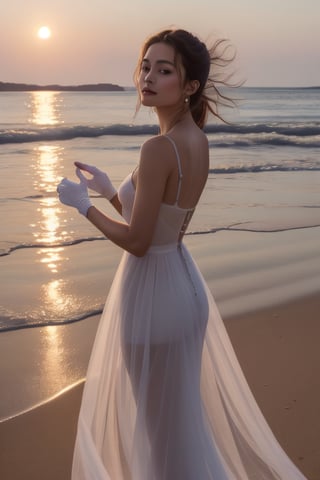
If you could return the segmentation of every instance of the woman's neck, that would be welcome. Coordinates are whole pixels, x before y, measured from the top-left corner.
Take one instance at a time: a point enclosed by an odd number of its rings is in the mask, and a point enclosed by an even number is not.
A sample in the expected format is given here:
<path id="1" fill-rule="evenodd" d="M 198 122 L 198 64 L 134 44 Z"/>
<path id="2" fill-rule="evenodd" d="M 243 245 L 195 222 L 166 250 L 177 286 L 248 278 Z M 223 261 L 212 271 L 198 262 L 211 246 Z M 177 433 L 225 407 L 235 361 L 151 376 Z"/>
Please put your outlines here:
<path id="1" fill-rule="evenodd" d="M 166 134 L 172 130 L 177 124 L 181 124 L 187 122 L 191 120 L 193 121 L 192 116 L 190 110 L 186 112 L 170 112 L 170 113 L 156 110 L 156 112 L 159 120 L 160 132 L 162 135 Z"/>

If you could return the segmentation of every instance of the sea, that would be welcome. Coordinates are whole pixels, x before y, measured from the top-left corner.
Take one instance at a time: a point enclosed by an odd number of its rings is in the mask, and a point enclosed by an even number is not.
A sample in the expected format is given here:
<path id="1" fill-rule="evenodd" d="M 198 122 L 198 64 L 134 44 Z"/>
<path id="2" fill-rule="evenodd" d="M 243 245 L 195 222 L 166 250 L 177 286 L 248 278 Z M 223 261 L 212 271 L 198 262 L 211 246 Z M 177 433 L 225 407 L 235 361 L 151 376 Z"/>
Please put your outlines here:
<path id="1" fill-rule="evenodd" d="M 121 252 L 73 210 L 59 204 L 55 187 L 63 177 L 75 178 L 73 161 L 77 160 L 92 164 L 106 171 L 116 186 L 138 163 L 141 144 L 152 135 L 160 133 L 154 112 L 143 107 L 136 113 L 137 96 L 133 88 L 119 92 L 63 92 L 49 91 L 0 93 L 0 209 L 1 225 L 0 248 L 0 332 L 78 322 L 101 312 L 109 284 L 104 278 L 112 274 Z M 242 87 L 230 93 L 236 98 L 236 108 L 221 110 L 227 124 L 210 117 L 206 127 L 210 149 L 210 171 L 206 188 L 186 238 L 191 244 L 204 237 L 210 243 L 221 233 L 243 232 L 243 253 L 251 249 L 247 235 L 264 234 L 265 242 L 261 248 L 267 249 L 270 235 L 281 234 L 283 248 L 274 262 L 298 262 L 302 244 L 310 253 L 309 278 L 304 279 L 304 285 L 313 285 L 319 281 L 318 273 L 311 269 L 320 250 L 316 241 L 306 247 L 311 230 L 320 226 L 320 88 L 256 88 Z M 230 283 L 227 274 L 234 275 L 236 268 L 225 251 L 224 284 Z M 109 206 L 92 193 L 93 200 L 109 213 Z M 291 232 L 298 231 L 294 247 L 290 244 Z M 288 269 L 286 282 L 292 277 Z M 230 241 L 232 248 L 241 248 Z"/>

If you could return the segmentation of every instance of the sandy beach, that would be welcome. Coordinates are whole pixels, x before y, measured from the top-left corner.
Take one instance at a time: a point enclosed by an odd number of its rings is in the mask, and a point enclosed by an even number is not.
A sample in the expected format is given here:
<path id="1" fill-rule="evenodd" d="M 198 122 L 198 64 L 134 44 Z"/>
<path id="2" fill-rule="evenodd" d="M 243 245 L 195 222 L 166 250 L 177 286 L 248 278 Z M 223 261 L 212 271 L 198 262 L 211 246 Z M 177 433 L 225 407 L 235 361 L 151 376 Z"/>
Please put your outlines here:
<path id="1" fill-rule="evenodd" d="M 320 327 L 319 319 L 320 303 L 320 291 L 318 294 L 271 307 L 226 319 L 225 323 L 241 365 L 256 399 L 275 435 L 289 456 L 309 480 L 320 480 L 320 425 L 319 416 L 320 394 L 319 369 L 320 359 L 319 343 Z"/>
<path id="2" fill-rule="evenodd" d="M 198 264 L 216 300 L 243 370 L 260 407 L 280 443 L 308 480 L 320 480 L 320 425 L 319 416 L 320 394 L 319 370 L 320 358 L 319 344 L 320 326 L 319 320 L 320 302 L 319 227 L 298 229 L 281 232 L 220 231 L 212 235 L 192 235 L 186 238 L 186 242 Z M 0 376 L 2 388 L 0 403 L 0 480 L 70 480 L 72 455 L 84 378 L 99 318 L 96 314 L 84 320 L 72 323 L 9 331 L 0 333 Z M 85 242 L 59 253 L 70 259 L 61 273 L 68 279 L 68 267 L 74 279 L 71 292 L 64 291 L 65 298 L 78 298 L 79 305 L 93 299 L 105 298 L 122 251 L 101 240 L 89 246 Z M 21 311 L 36 307 L 41 289 L 48 278 L 36 261 L 37 249 L 31 251 L 21 250 L 2 259 L 2 276 L 9 281 L 4 288 L 6 302 Z M 58 289 L 49 299 L 47 312 L 58 314 L 68 303 L 58 303 L 64 289 Z M 15 291 L 18 277 L 23 287 L 18 303 Z M 19 275 L 22 265 L 26 274 Z M 67 289 L 68 283 L 64 283 L 62 288 Z"/>
<path id="3" fill-rule="evenodd" d="M 280 443 L 292 459 L 309 480 L 318 480 L 320 476 L 320 424 L 319 419 L 320 387 L 317 366 L 320 361 L 318 342 L 320 331 L 319 317 L 320 303 L 320 292 L 316 295 L 239 315 L 234 315 L 225 319 L 225 323 L 248 381 L 259 404 Z M 70 478 L 73 445 L 76 431 L 76 425 L 83 383 L 79 383 L 47 402 L 29 411 L 0 423 L 0 475 L 2 480 L 66 480 Z M 92 333 L 90 343 L 94 335 L 96 322 L 91 322 Z M 76 336 L 79 325 L 75 324 L 71 326 Z M 18 335 L 23 332 L 14 332 Z"/>
<path id="4" fill-rule="evenodd" d="M 318 343 L 320 331 L 319 315 L 320 307 L 319 268 L 317 259 L 319 228 L 273 233 L 259 233 L 235 231 L 219 232 L 215 235 L 190 236 L 186 241 L 214 295 L 242 367 L 252 390 L 267 420 L 282 446 L 309 480 L 320 480 L 320 424 L 319 420 L 320 386 L 317 369 L 320 362 Z M 0 405 L 0 480 L 70 480 L 73 446 L 84 378 L 99 318 L 95 316 L 73 323 L 3 332 L 0 336 L 0 375 L 2 386 Z M 90 268 L 85 254 L 88 247 L 83 244 L 72 250 L 74 257 L 72 262 L 78 266 L 75 274 L 81 281 L 77 288 L 93 298 L 97 284 L 102 284 L 101 295 L 105 294 L 112 279 L 121 251 L 112 247 L 104 242 L 99 242 L 90 251 Z M 34 264 L 34 257 L 22 253 L 5 257 L 3 274 L 9 274 L 23 264 L 28 272 Z M 44 277 L 34 273 L 34 283 L 28 283 L 28 290 L 33 293 L 32 302 L 36 302 L 38 284 Z M 20 309 L 24 308 L 24 297 L 20 297 Z M 79 259 L 84 259 L 83 265 L 79 265 Z M 104 267 L 100 268 L 103 254 Z"/>

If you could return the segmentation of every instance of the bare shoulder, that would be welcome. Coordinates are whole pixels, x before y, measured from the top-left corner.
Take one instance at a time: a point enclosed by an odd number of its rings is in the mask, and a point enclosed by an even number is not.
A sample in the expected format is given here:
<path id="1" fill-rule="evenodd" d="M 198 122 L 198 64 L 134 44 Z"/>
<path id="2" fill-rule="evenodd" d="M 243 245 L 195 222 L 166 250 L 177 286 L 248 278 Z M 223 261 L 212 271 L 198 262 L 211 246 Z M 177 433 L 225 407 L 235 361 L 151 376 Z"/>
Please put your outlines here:
<path id="1" fill-rule="evenodd" d="M 141 154 L 148 155 L 152 154 L 153 155 L 161 155 L 161 154 L 170 152 L 170 143 L 168 139 L 163 135 L 160 135 L 152 137 L 143 143 L 141 150 Z"/>
<path id="2" fill-rule="evenodd" d="M 172 147 L 169 140 L 162 135 L 152 137 L 143 143 L 141 148 L 140 159 L 140 163 L 139 168 L 151 168 L 157 171 L 161 170 L 164 171 L 169 169 L 171 165 L 171 157 L 173 156 Z"/>
<path id="3" fill-rule="evenodd" d="M 205 146 L 208 147 L 209 143 L 207 135 L 201 130 L 200 132 L 201 138 L 204 143 Z"/>
<path id="4" fill-rule="evenodd" d="M 201 147 L 205 153 L 209 154 L 209 143 L 207 135 L 201 130 L 199 134 L 199 143 Z"/>
<path id="5" fill-rule="evenodd" d="M 207 136 L 204 131 L 194 124 L 194 122 L 190 122 L 186 125 L 178 126 L 173 130 L 171 136 L 175 141 L 181 145 L 186 145 L 189 149 L 192 145 L 196 148 L 203 148 L 208 147 L 208 140 Z"/>

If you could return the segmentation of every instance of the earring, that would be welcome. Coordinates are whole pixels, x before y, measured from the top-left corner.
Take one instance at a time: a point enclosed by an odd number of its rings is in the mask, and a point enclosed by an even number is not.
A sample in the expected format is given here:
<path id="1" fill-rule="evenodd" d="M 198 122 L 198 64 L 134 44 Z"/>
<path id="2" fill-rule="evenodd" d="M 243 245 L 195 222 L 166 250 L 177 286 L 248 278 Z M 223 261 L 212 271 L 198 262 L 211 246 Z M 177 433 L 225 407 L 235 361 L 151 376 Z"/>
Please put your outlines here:
<path id="1" fill-rule="evenodd" d="M 184 101 L 186 104 L 189 103 L 189 97 L 185 97 Z"/>

